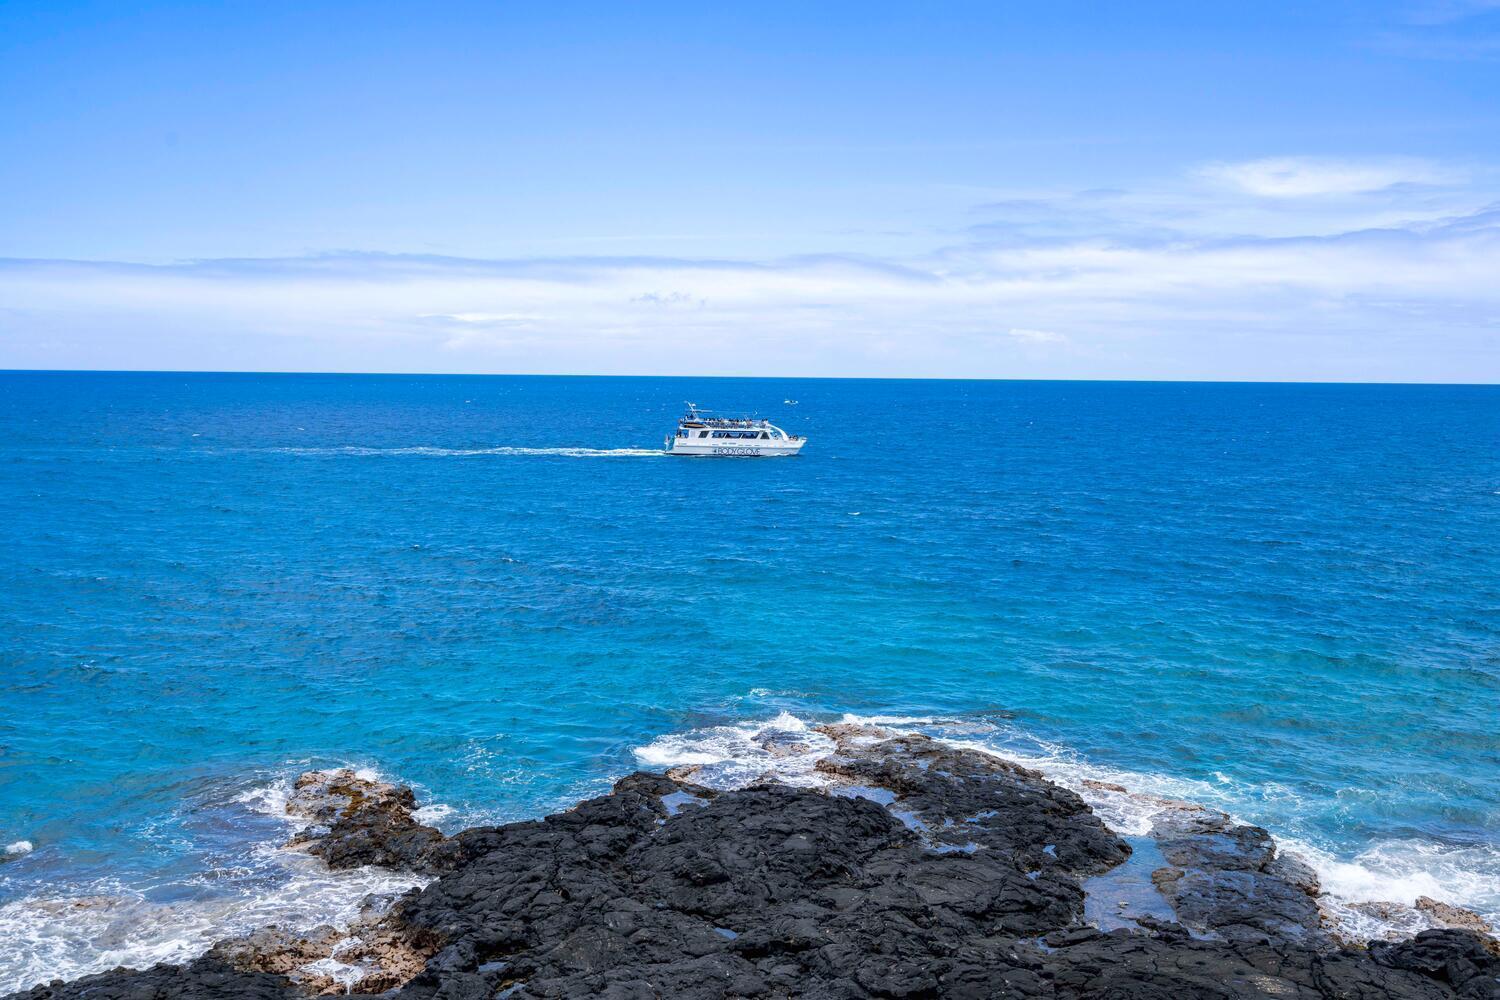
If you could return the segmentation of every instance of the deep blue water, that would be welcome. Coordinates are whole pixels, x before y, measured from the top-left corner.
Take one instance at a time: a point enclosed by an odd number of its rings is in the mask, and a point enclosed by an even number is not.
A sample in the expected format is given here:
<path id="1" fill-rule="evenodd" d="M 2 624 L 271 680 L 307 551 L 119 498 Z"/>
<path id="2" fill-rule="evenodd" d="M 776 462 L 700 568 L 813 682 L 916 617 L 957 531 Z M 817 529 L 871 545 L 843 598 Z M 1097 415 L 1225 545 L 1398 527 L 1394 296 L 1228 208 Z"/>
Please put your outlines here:
<path id="1" fill-rule="evenodd" d="M 245 873 L 244 840 L 272 836 L 230 805 L 243 791 L 314 764 L 353 761 L 407 781 L 456 810 L 447 823 L 534 815 L 570 802 L 638 765 L 633 750 L 666 735 L 787 712 L 810 721 L 848 713 L 960 719 L 1008 749 L 1181 784 L 1361 872 L 1500 909 L 1500 387 L 605 378 L 6 374 L 0 390 L 0 844 L 27 839 L 36 850 L 0 866 L 0 902 L 102 890 L 204 900 Z M 659 448 L 686 398 L 720 410 L 755 410 L 811 441 L 795 460 L 690 460 L 627 452 Z"/>

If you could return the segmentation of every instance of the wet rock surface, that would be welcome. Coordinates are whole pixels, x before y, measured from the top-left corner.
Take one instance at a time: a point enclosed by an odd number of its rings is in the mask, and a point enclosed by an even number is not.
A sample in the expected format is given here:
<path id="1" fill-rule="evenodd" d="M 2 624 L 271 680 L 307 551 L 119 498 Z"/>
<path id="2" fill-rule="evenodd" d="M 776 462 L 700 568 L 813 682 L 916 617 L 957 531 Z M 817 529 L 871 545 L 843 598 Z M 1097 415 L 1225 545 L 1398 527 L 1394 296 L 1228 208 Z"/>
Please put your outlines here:
<path id="1" fill-rule="evenodd" d="M 1425 914 L 1440 927 L 1474 930 L 1483 934 L 1494 934 L 1494 928 L 1480 916 L 1472 911 L 1447 904 L 1429 897 L 1421 896 L 1415 902 L 1415 909 Z"/>
<path id="2" fill-rule="evenodd" d="M 1152 880 L 1185 925 L 1194 930 L 1231 940 L 1322 943 L 1327 940 L 1321 911 L 1316 901 L 1319 890 L 1317 875 L 1298 859 L 1279 855 L 1271 835 L 1262 828 L 1239 824 L 1220 811 L 1198 807 L 1166 809 L 1156 816 L 1150 833 L 1169 866 L 1153 872 Z"/>
<path id="3" fill-rule="evenodd" d="M 894 792 L 898 811 L 911 819 L 929 842 L 947 848 L 972 851 L 980 848 L 999 853 L 1024 870 L 1061 870 L 1077 875 L 1108 871 L 1129 857 L 1130 847 L 1105 827 L 1078 795 L 1047 780 L 1039 773 L 990 755 L 953 748 L 922 736 L 902 736 L 865 746 L 842 735 L 839 727 L 825 727 L 838 743 L 838 753 L 818 763 L 818 770 L 854 787 L 867 786 Z"/>
<path id="4" fill-rule="evenodd" d="M 208 957 L 236 969 L 253 972 L 266 972 L 290 978 L 311 991 L 321 993 L 333 986 L 332 976 L 325 982 L 315 974 L 304 974 L 303 967 L 328 958 L 345 936 L 332 926 L 322 926 L 306 931 L 294 931 L 273 926 L 261 929 L 243 938 L 221 942 L 212 949 Z"/>
<path id="5" fill-rule="evenodd" d="M 352 768 L 307 772 L 298 778 L 286 806 L 287 815 L 307 821 L 310 825 L 293 837 L 288 846 L 296 847 L 323 859 L 333 869 L 346 869 L 369 865 L 434 874 L 449 870 L 457 857 L 455 847 L 439 830 L 419 823 L 414 816 L 417 805 L 413 789 L 362 776 Z"/>
<path id="6" fill-rule="evenodd" d="M 376 915 L 368 915 L 343 928 L 324 926 L 301 932 L 275 927 L 264 928 L 243 938 L 219 942 L 206 958 L 246 972 L 267 972 L 285 976 L 301 994 L 334 995 L 353 993 L 378 994 L 407 982 L 423 969 L 429 954 L 412 947 L 404 933 Z"/>
<path id="7" fill-rule="evenodd" d="M 1167 863 L 1157 881 L 1178 919 L 1139 918 L 1134 928 L 1103 932 L 1084 924 L 1084 881 L 1124 861 L 1131 852 L 1076 795 L 1021 767 L 923 739 L 826 726 L 838 749 L 819 765 L 833 786 L 825 790 L 766 784 L 720 793 L 694 784 L 692 772 L 630 775 L 604 795 L 542 820 L 472 830 L 438 841 L 409 829 L 411 807 L 398 790 L 366 820 L 341 778 L 311 782 L 327 837 L 345 829 L 334 858 L 389 857 L 441 876 L 401 898 L 386 916 L 357 931 L 262 935 L 224 944 L 187 966 L 116 972 L 32 989 L 28 1000 L 296 996 L 343 987 L 415 1000 L 566 997 L 647 998 L 1091 997 L 1180 999 L 1193 997 L 1394 998 L 1500 998 L 1500 948 L 1469 929 L 1430 930 L 1406 941 L 1345 949 L 1319 928 L 1312 873 L 1278 854 L 1265 832 L 1197 808 L 1164 810 L 1151 834 Z M 316 980 L 325 949 L 346 965 L 369 964 L 358 978 Z"/>

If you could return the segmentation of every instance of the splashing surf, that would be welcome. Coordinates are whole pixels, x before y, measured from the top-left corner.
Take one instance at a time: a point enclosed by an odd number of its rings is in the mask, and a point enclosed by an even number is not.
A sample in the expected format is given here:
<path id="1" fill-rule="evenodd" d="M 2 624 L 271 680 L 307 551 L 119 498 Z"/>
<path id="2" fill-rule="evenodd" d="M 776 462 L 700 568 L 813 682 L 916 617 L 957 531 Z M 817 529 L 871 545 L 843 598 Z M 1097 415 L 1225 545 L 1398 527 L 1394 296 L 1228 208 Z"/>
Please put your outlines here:
<path id="1" fill-rule="evenodd" d="M 1325 911 L 1351 941 L 1409 934 L 1427 925 L 1409 911 L 1416 898 L 1423 895 L 1475 910 L 1493 924 L 1500 920 L 1500 851 L 1491 845 L 1456 846 L 1417 840 L 1386 840 L 1374 843 L 1353 857 L 1342 857 L 1294 831 L 1271 829 L 1282 850 L 1298 855 L 1318 872 L 1324 891 Z M 953 745 L 995 754 L 1045 774 L 1048 778 L 1078 793 L 1111 829 L 1126 837 L 1146 836 L 1164 800 L 1183 800 L 1221 809 L 1243 822 L 1252 822 L 1256 800 L 1283 794 L 1276 789 L 1250 789 L 1228 779 L 1210 782 L 1112 768 L 1092 763 L 1069 749 L 1040 741 L 993 723 L 911 716 L 846 714 L 838 721 L 930 736 Z M 828 782 L 815 766 L 834 746 L 805 720 L 786 711 L 769 720 L 723 725 L 664 735 L 634 751 L 643 765 L 661 768 L 689 764 L 698 766 L 693 779 L 714 788 L 732 789 L 770 778 L 801 787 L 825 787 Z M 1376 903 L 1402 903 L 1402 912 L 1380 913 Z"/>

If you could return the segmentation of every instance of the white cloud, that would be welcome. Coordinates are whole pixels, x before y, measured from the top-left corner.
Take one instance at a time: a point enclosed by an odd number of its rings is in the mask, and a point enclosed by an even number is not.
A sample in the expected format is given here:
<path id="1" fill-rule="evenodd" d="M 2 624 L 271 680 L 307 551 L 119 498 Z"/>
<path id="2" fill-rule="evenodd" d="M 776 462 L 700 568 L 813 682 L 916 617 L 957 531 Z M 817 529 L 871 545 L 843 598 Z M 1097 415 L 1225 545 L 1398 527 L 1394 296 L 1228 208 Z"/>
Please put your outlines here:
<path id="1" fill-rule="evenodd" d="M 1453 173 L 1421 160 L 1391 158 L 1380 160 L 1347 160 L 1301 157 L 1272 157 L 1241 162 L 1211 164 L 1201 169 L 1202 176 L 1248 194 L 1268 198 L 1302 198 L 1361 194 L 1382 191 L 1401 185 L 1426 185 L 1450 183 L 1457 179 Z"/>
<path id="2" fill-rule="evenodd" d="M 1022 342 L 1036 344 L 1061 344 L 1069 341 L 1066 336 L 1052 331 L 1024 328 L 1011 328 L 1007 332 L 1010 337 Z"/>
<path id="3" fill-rule="evenodd" d="M 526 314 L 470 312 L 451 314 L 428 314 L 419 318 L 458 323 L 497 326 L 516 326 L 525 325 L 536 320 L 538 316 Z"/>
<path id="4" fill-rule="evenodd" d="M 1261 378 L 1500 381 L 1500 207 L 1484 208 L 1489 193 L 1472 185 L 1430 195 L 1326 171 L 1299 174 L 1294 212 L 1284 200 L 1186 187 L 1149 193 L 1118 192 L 1107 199 L 1061 195 L 995 202 L 977 214 L 999 220 L 972 227 L 950 245 L 898 259 L 836 254 L 765 261 L 625 257 L 501 260 L 348 254 L 286 259 L 208 261 L 161 266 L 114 263 L 0 261 L 0 367 L 1066 377 Z"/>

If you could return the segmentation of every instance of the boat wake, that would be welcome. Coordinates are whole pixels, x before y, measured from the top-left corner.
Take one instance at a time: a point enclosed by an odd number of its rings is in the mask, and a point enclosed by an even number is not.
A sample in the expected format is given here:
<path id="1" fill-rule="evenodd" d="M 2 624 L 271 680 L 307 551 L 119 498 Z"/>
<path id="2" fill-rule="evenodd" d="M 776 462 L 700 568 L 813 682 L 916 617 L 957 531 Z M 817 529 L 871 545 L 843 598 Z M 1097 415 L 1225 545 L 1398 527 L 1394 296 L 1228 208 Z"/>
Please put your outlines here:
<path id="1" fill-rule="evenodd" d="M 604 449 L 579 447 L 524 447 L 502 446 L 483 448 L 449 448 L 429 446 L 407 446 L 382 448 L 358 446 L 337 446 L 333 447 L 292 447 L 252 449 L 261 453 L 314 456 L 385 457 L 446 457 L 523 456 L 586 458 L 637 457 L 661 457 L 664 453 L 659 449 L 625 448 Z"/>

